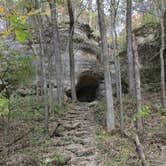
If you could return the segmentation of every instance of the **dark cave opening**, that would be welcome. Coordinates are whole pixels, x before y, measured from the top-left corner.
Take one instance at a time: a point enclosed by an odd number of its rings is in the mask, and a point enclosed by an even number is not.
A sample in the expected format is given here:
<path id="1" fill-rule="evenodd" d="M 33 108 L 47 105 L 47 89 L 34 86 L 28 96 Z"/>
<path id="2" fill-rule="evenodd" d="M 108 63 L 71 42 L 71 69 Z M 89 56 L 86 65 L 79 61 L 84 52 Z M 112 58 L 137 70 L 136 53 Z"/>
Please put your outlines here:
<path id="1" fill-rule="evenodd" d="M 97 98 L 99 85 L 101 78 L 100 76 L 96 74 L 84 73 L 79 77 L 78 82 L 76 86 L 76 90 L 77 96 L 78 101 L 83 102 L 90 102 L 94 101 Z"/>

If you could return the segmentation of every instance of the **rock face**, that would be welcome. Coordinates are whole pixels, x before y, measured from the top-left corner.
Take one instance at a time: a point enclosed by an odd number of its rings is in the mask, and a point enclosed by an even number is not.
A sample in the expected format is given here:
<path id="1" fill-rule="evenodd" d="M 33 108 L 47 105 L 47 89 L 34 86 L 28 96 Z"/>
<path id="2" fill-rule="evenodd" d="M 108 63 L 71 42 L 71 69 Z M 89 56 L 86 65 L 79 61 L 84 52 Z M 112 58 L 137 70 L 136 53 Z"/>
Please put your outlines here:
<path id="1" fill-rule="evenodd" d="M 75 32 L 73 40 L 74 40 L 75 63 L 75 71 L 76 81 L 75 79 L 76 84 L 77 96 L 80 101 L 91 101 L 95 99 L 98 95 L 99 88 L 101 83 L 103 79 L 103 74 L 99 60 L 100 55 L 100 51 L 98 43 L 94 37 L 93 38 L 92 32 L 88 25 L 77 25 L 75 29 Z M 66 28 L 61 27 L 60 34 L 61 43 L 64 68 L 65 78 L 65 88 L 67 92 L 67 95 L 70 96 L 70 72 L 69 55 L 67 50 L 66 50 L 68 42 L 69 35 L 68 32 L 68 28 L 64 27 Z"/>
<path id="2" fill-rule="evenodd" d="M 96 99 L 104 96 L 104 94 L 103 69 L 99 59 L 100 59 L 100 48 L 98 38 L 93 35 L 92 31 L 88 25 L 84 24 L 77 24 L 75 27 L 75 31 L 73 39 L 74 43 L 73 45 L 74 47 L 75 69 L 75 77 L 77 96 L 80 101 L 92 101 Z M 59 26 L 60 38 L 60 46 L 63 64 L 64 78 L 64 85 L 65 91 L 68 97 L 72 96 L 71 95 L 70 82 L 70 69 L 68 49 L 69 39 L 69 24 L 64 24 Z M 34 32 L 33 39 L 34 37 L 33 45 L 31 46 L 17 42 L 14 38 L 6 40 L 0 49 L 4 51 L 11 50 L 17 52 L 21 55 L 25 56 L 28 55 L 39 54 L 39 48 L 38 37 Z M 46 25 L 44 32 L 45 38 L 47 44 L 51 49 L 51 38 L 52 34 L 51 33 L 50 26 Z M 19 89 L 17 92 L 22 95 L 29 95 L 29 91 L 24 91 L 27 88 L 21 87 L 21 92 Z M 51 81 L 55 89 L 54 90 L 56 93 L 56 79 L 56 78 Z M 37 86 L 36 85 L 40 78 L 40 76 L 34 80 L 33 87 Z M 114 69 L 113 64 L 110 69 L 111 74 L 114 76 Z M 53 66 L 55 66 L 57 62 L 53 62 Z M 33 64 L 37 66 L 35 60 Z M 39 72 L 39 76 L 41 72 L 39 68 L 38 74 Z M 113 82 L 115 83 L 113 76 Z M 46 59 L 46 64 L 48 63 Z M 47 77 L 49 75 L 46 73 Z"/>
<path id="3" fill-rule="evenodd" d="M 140 64 L 141 68 L 141 82 L 144 88 L 150 88 L 159 87 L 160 85 L 160 47 L 161 43 L 160 38 L 161 33 L 159 24 L 151 23 L 149 23 L 139 28 L 134 30 L 134 34 L 135 33 L 138 45 L 139 59 Z M 125 78 L 127 75 L 127 62 L 126 53 L 125 51 L 121 53 L 120 54 L 120 55 L 122 59 L 123 66 L 125 69 L 123 72 L 123 80 L 128 80 Z M 164 54 L 164 58 L 166 62 L 166 55 L 166 54 Z M 165 71 L 166 69 L 166 63 L 165 64 Z M 165 73 L 166 75 L 166 70 Z"/>

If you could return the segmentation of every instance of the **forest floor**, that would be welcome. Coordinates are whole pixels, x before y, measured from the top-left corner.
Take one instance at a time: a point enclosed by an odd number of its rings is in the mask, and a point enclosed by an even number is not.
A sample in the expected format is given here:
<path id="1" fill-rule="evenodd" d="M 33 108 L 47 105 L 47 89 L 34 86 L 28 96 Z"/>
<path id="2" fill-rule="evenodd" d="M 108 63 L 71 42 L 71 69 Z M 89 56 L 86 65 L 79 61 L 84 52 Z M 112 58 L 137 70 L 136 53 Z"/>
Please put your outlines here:
<path id="1" fill-rule="evenodd" d="M 98 114 L 101 116 L 96 116 L 96 120 L 99 124 L 96 131 L 97 139 L 97 144 L 99 152 L 100 160 L 99 165 L 104 166 L 140 166 L 142 165 L 137 152 L 135 144 L 135 139 L 134 135 L 138 133 L 135 128 L 135 100 L 129 96 L 125 96 L 123 99 L 124 112 L 125 130 L 125 136 L 121 137 L 119 126 L 119 113 L 117 101 L 115 101 L 116 128 L 116 130 L 111 133 L 107 133 L 103 127 L 103 116 L 100 112 L 106 107 L 102 103 L 104 101 L 99 102 L 97 106 L 93 108 L 96 115 Z M 160 105 L 160 95 L 156 93 L 147 93 L 143 95 L 143 106 L 142 110 L 143 126 L 143 131 L 139 134 L 139 138 L 143 148 L 147 162 L 149 166 L 166 166 L 166 109 L 162 109 Z"/>
<path id="2" fill-rule="evenodd" d="M 43 124 L 43 112 L 42 107 L 36 103 L 33 97 L 27 97 L 23 98 L 19 97 L 12 102 L 13 108 L 10 120 L 10 132 L 8 136 L 8 142 L 6 142 L 6 134 L 5 130 L 6 126 L 0 123 L 0 166 L 6 166 L 6 159 L 9 166 L 19 166 L 18 162 L 22 160 L 27 162 L 29 166 L 63 166 L 67 165 L 72 166 L 96 166 L 94 165 L 103 166 L 141 166 L 141 162 L 137 154 L 134 141 L 132 140 L 133 136 L 136 132 L 134 125 L 135 117 L 134 111 L 135 105 L 135 100 L 128 96 L 125 96 L 123 100 L 125 120 L 125 132 L 127 136 L 121 138 L 119 127 L 118 105 L 115 98 L 116 127 L 117 129 L 111 133 L 107 133 L 104 126 L 105 124 L 105 106 L 104 101 L 97 101 L 92 104 L 86 103 L 69 104 L 63 108 L 59 108 L 55 109 L 55 115 L 50 117 L 49 124 L 49 134 L 46 135 Z M 145 94 L 143 99 L 144 103 L 144 129 L 139 138 L 143 146 L 146 158 L 150 166 L 166 166 L 166 110 L 160 108 L 160 104 L 159 95 L 155 93 L 151 94 Z M 1 118 L 0 122 L 3 122 Z"/>

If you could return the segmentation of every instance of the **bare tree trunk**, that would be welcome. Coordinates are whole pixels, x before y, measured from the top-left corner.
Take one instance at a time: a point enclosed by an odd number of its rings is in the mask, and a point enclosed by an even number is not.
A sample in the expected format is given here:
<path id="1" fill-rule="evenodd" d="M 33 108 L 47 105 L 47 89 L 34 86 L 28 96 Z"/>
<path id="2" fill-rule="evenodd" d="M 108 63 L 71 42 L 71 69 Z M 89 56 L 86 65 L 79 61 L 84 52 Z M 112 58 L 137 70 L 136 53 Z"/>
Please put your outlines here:
<path id="1" fill-rule="evenodd" d="M 133 35 L 133 42 L 134 58 L 134 67 L 135 71 L 134 69 L 135 73 L 135 84 L 136 100 L 136 111 L 138 115 L 141 110 L 141 93 L 140 78 L 140 68 L 139 59 L 138 50 L 137 46 L 136 39 L 135 35 Z M 142 130 L 143 126 L 142 125 L 142 119 L 141 117 L 137 117 L 136 122 L 136 126 L 137 130 Z"/>
<path id="2" fill-rule="evenodd" d="M 107 121 L 107 131 L 109 132 L 115 128 L 114 108 L 113 105 L 112 87 L 112 85 L 110 71 L 109 61 L 108 48 L 106 36 L 106 28 L 105 24 L 104 11 L 103 0 L 97 0 L 98 12 L 99 24 L 101 37 L 102 49 L 103 62 L 104 68 L 104 73 L 105 85 L 106 97 L 107 113 L 107 117 L 106 115 Z"/>
<path id="3" fill-rule="evenodd" d="M 92 27 L 92 0 L 89 0 L 89 4 L 88 9 L 89 7 L 88 11 L 89 9 L 89 21 L 88 19 L 89 23 L 89 26 Z"/>
<path id="4" fill-rule="evenodd" d="M 54 100 L 53 93 L 52 79 L 53 73 L 53 67 L 52 60 L 52 56 L 53 55 L 49 54 L 48 59 L 48 66 L 49 80 L 48 78 L 49 84 L 49 94 L 48 92 L 49 96 L 48 99 L 49 97 L 49 113 L 52 113 L 53 111 L 54 104 L 53 103 L 53 98 Z"/>
<path id="5" fill-rule="evenodd" d="M 45 119 L 44 121 L 46 130 L 48 130 L 48 103 L 47 88 L 46 73 L 46 69 L 45 62 L 44 57 L 45 59 L 45 49 L 43 48 L 45 48 L 44 44 L 45 46 L 44 40 L 42 35 L 43 35 L 42 29 L 41 27 L 39 31 L 40 41 L 40 46 L 41 54 L 40 52 L 41 57 L 42 73 L 42 78 L 43 86 L 44 98 L 45 114 Z"/>
<path id="6" fill-rule="evenodd" d="M 162 106 L 165 107 L 166 107 L 166 95 L 165 80 L 165 75 L 164 62 L 164 58 L 165 42 L 165 34 L 164 19 L 164 0 L 162 0 L 161 11 L 160 18 L 161 34 L 161 42 L 160 57 L 160 61 L 161 65 L 160 63 L 161 69 L 161 92 Z"/>
<path id="7" fill-rule="evenodd" d="M 56 71 L 57 90 L 57 101 L 59 105 L 62 105 L 64 95 L 63 86 L 63 75 L 62 58 L 60 52 L 60 43 L 58 27 L 57 22 L 56 4 L 57 3 L 53 0 L 48 0 L 51 12 L 51 22 L 52 26 L 53 40 L 53 49 L 54 47 L 53 53 L 55 57 Z"/>
<path id="8" fill-rule="evenodd" d="M 45 16 L 38 15 L 40 16 L 36 16 L 36 20 L 39 26 L 39 32 L 38 32 L 39 34 L 40 54 L 41 76 L 42 88 L 44 100 L 44 105 L 45 115 L 44 122 L 46 131 L 48 131 L 48 102 L 47 86 L 46 69 L 46 65 L 45 60 L 46 56 L 45 56 L 47 51 L 45 39 L 44 32 L 44 23 L 45 25 L 43 18 Z M 44 7 L 41 1 L 40 8 L 41 6 L 41 11 L 43 11 Z"/>
<path id="9" fill-rule="evenodd" d="M 41 55 L 38 54 L 40 53 L 38 53 L 36 48 L 35 47 L 34 45 L 33 47 L 34 42 L 33 40 L 33 45 L 32 43 L 31 48 L 33 52 L 36 57 L 36 92 L 37 100 L 40 101 L 44 98 L 43 95 L 44 97 L 43 93 L 43 89 L 42 74 L 43 76 L 42 72 L 41 63 L 42 65 L 41 59 Z M 32 28 L 35 32 L 35 33 L 39 35 L 39 26 L 38 28 L 39 20 L 39 16 L 35 15 L 31 15 L 33 16 L 30 16 L 30 20 L 32 23 Z M 35 8 L 33 9 L 38 10 L 40 7 L 39 1 L 37 0 L 32 0 L 32 8 Z"/>
<path id="10" fill-rule="evenodd" d="M 129 87 L 129 93 L 132 95 L 134 95 L 134 75 L 133 70 L 134 72 L 133 68 L 134 70 L 133 63 L 133 59 L 132 44 L 132 0 L 127 0 L 127 6 L 126 21 L 126 33 L 127 37 L 126 35 L 127 50 L 128 66 L 128 71 Z"/>
<path id="11" fill-rule="evenodd" d="M 117 56 L 118 70 L 118 75 L 119 89 L 119 98 L 120 112 L 120 123 L 121 135 L 125 134 L 124 133 L 124 127 L 125 129 L 124 122 L 123 107 L 122 89 L 121 78 L 121 70 L 120 65 L 119 56 Z"/>
<path id="12" fill-rule="evenodd" d="M 69 50 L 70 66 L 70 72 L 71 88 L 72 98 L 72 102 L 75 102 L 77 100 L 76 93 L 75 78 L 75 66 L 74 59 L 73 44 L 74 27 L 75 26 L 74 23 L 75 25 L 74 21 L 75 23 L 74 18 L 73 9 L 72 5 L 71 0 L 67 0 L 68 5 L 68 9 L 70 20 L 69 40 Z"/>
<path id="13" fill-rule="evenodd" d="M 112 41 L 114 53 L 115 68 L 116 76 L 116 91 L 119 104 L 120 116 L 120 125 L 121 133 L 123 136 L 124 128 L 124 123 L 123 110 L 122 93 L 121 76 L 120 65 L 118 53 L 118 46 L 117 37 L 116 26 L 117 12 L 119 4 L 119 0 L 115 1 L 116 0 L 112 0 L 111 3 L 111 31 Z"/>

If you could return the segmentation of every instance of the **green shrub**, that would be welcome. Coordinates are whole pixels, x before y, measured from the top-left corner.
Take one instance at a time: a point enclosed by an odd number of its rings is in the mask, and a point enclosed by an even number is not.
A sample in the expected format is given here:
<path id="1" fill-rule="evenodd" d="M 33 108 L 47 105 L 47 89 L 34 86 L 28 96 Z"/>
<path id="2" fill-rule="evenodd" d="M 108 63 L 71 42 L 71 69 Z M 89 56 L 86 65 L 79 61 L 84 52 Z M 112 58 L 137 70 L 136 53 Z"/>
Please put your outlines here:
<path id="1" fill-rule="evenodd" d="M 101 99 L 103 100 L 97 102 L 97 103 L 92 109 L 93 112 L 94 110 L 95 118 L 96 122 L 100 125 L 105 126 L 106 124 L 106 106 L 105 99 Z"/>
<path id="2" fill-rule="evenodd" d="M 10 104 L 12 109 L 11 113 L 11 117 L 15 119 L 28 120 L 33 120 L 38 121 L 43 120 L 44 114 L 44 106 L 41 101 L 40 104 L 35 96 L 28 96 L 24 97 L 18 96 L 14 96 L 16 97 L 11 97 L 11 99 Z"/>
<path id="3" fill-rule="evenodd" d="M 59 106 L 60 105 L 55 105 L 54 110 L 55 117 L 56 116 L 63 116 L 67 110 L 67 109 L 65 105 Z"/>
<path id="4" fill-rule="evenodd" d="M 150 115 L 151 111 L 151 110 L 150 106 L 146 105 L 142 105 L 141 108 L 141 110 L 139 112 L 134 114 L 134 120 L 136 120 L 136 118 L 146 118 Z"/>
<path id="5" fill-rule="evenodd" d="M 9 100 L 1 95 L 0 96 L 0 117 L 3 116 L 7 116 L 9 114 L 9 110 L 8 106 L 9 104 Z"/>

